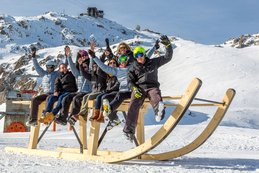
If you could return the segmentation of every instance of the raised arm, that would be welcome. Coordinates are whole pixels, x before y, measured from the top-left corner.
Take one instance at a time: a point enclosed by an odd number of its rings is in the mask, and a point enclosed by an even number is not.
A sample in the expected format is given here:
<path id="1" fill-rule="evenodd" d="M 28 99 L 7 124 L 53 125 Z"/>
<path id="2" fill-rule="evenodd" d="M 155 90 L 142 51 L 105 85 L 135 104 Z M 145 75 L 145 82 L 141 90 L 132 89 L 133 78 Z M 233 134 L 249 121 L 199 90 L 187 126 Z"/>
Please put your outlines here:
<path id="1" fill-rule="evenodd" d="M 37 57 L 32 57 L 33 64 L 35 69 L 38 74 L 42 77 L 47 74 L 49 73 L 41 67 L 40 66 L 36 58 Z"/>
<path id="2" fill-rule="evenodd" d="M 154 54 L 155 50 L 159 49 L 159 40 L 156 40 L 156 42 L 152 48 L 146 53 L 146 57 L 148 58 L 152 58 L 150 57 Z"/>
<path id="3" fill-rule="evenodd" d="M 91 71 L 90 73 L 88 69 L 85 70 L 81 64 L 79 67 L 81 73 L 84 78 L 90 81 L 91 81 Z"/>
<path id="4" fill-rule="evenodd" d="M 77 78 L 80 74 L 79 70 L 77 69 L 75 64 L 72 60 L 71 56 L 67 57 L 68 64 L 70 67 L 72 74 Z"/>
<path id="5" fill-rule="evenodd" d="M 167 63 L 172 59 L 173 55 L 173 49 L 170 41 L 167 36 L 162 36 L 161 39 L 161 43 L 165 46 L 166 50 L 166 51 L 165 55 L 154 59 L 154 60 L 158 61 L 156 62 L 158 67 L 159 67 Z"/>

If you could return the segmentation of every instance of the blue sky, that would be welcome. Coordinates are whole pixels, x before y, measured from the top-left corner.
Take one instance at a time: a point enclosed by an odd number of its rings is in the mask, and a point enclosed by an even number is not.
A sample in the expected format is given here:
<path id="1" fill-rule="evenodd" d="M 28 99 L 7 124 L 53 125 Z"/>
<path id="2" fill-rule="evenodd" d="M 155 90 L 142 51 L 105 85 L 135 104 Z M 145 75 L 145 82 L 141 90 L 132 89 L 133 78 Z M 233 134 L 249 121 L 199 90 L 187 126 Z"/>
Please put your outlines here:
<path id="1" fill-rule="evenodd" d="M 219 44 L 232 37 L 236 37 L 248 33 L 252 34 L 259 32 L 259 15 L 258 11 L 259 5 L 259 0 L 215 0 L 211 1 L 207 0 L 163 0 L 159 1 L 149 0 L 132 0 L 130 1 L 116 0 L 47 0 L 1 0 L 0 14 L 8 14 L 16 16 L 26 16 L 42 14 L 47 11 L 51 11 L 64 12 L 68 14 L 77 15 L 86 10 L 87 6 L 96 6 L 105 11 L 105 17 L 109 19 L 114 20 L 123 25 L 134 29 L 138 23 L 143 28 L 149 28 L 169 35 L 173 35 L 205 44 Z"/>

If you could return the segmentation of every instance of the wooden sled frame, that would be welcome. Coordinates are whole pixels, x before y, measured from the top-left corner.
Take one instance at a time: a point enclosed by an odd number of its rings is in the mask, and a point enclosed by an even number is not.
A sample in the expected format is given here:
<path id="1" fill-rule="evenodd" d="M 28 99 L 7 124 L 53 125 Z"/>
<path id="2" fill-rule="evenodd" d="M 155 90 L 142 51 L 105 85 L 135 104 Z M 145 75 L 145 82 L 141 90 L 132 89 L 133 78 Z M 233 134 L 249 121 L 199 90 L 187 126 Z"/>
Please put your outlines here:
<path id="1" fill-rule="evenodd" d="M 227 111 L 235 94 L 234 89 L 229 89 L 223 99 L 223 102 L 216 102 L 212 104 L 191 104 L 200 88 L 202 83 L 199 79 L 195 78 L 189 86 L 183 96 L 171 97 L 162 97 L 166 100 L 179 99 L 179 104 L 166 104 L 166 106 L 177 106 L 162 127 L 150 138 L 145 141 L 144 132 L 144 114 L 147 109 L 147 103 L 145 102 L 142 108 L 141 108 L 136 131 L 136 138 L 139 145 L 136 147 L 127 151 L 122 152 L 110 151 L 102 151 L 98 150 L 98 143 L 100 128 L 100 123 L 93 121 L 91 122 L 90 133 L 87 148 L 86 141 L 86 122 L 82 119 L 80 119 L 80 139 L 84 148 L 83 153 L 79 153 L 79 149 L 69 148 L 58 148 L 58 151 L 37 150 L 37 142 L 39 134 L 39 127 L 33 127 L 31 130 L 30 140 L 28 148 L 24 148 L 6 147 L 5 150 L 11 152 L 15 152 L 34 155 L 48 156 L 73 160 L 91 160 L 112 163 L 116 163 L 137 158 L 147 160 L 166 160 L 184 155 L 189 153 L 197 148 L 205 142 L 215 130 Z M 185 113 L 189 106 L 217 106 L 218 108 L 213 118 L 203 132 L 191 143 L 177 150 L 156 154 L 145 154 L 158 145 L 168 136 L 178 123 Z M 127 110 L 127 101 L 122 104 L 118 110 Z M 88 106 L 93 107 L 93 104 Z"/>

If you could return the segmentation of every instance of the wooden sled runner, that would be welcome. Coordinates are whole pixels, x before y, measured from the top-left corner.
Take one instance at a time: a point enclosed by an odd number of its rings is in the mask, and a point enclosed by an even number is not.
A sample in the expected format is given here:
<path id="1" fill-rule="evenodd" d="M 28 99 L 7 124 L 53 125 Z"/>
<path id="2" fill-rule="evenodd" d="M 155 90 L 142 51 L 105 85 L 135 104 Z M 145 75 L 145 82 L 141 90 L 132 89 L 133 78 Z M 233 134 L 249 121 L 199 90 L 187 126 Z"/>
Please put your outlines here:
<path id="1" fill-rule="evenodd" d="M 183 95 L 179 97 L 162 97 L 166 100 L 179 99 L 179 104 L 166 104 L 166 106 L 177 106 L 162 127 L 150 138 L 145 141 L 144 132 L 144 114 L 147 109 L 147 103 L 145 102 L 140 112 L 136 133 L 137 146 L 134 148 L 124 152 L 104 151 L 98 150 L 98 144 L 100 127 L 100 123 L 93 121 L 91 122 L 90 133 L 87 147 L 86 143 L 86 123 L 82 118 L 80 121 L 80 133 L 79 137 L 84 149 L 80 154 L 80 149 L 66 148 L 59 148 L 59 151 L 38 150 L 37 147 L 39 132 L 39 127 L 32 128 L 31 132 L 30 141 L 28 149 L 24 148 L 6 147 L 5 150 L 11 152 L 15 152 L 27 154 L 53 157 L 76 160 L 89 160 L 100 161 L 110 163 L 115 163 L 133 159 L 156 160 L 166 160 L 187 154 L 194 150 L 204 143 L 214 131 L 224 116 L 228 109 L 235 94 L 234 89 L 229 89 L 223 99 L 223 102 L 214 102 L 211 104 L 191 104 L 200 88 L 202 83 L 199 79 L 195 78 L 191 83 Z M 219 106 L 214 116 L 206 128 L 193 142 L 177 150 L 156 154 L 146 154 L 161 143 L 171 132 L 179 122 L 189 107 L 190 106 Z M 124 102 L 118 110 L 127 110 L 127 102 Z"/>

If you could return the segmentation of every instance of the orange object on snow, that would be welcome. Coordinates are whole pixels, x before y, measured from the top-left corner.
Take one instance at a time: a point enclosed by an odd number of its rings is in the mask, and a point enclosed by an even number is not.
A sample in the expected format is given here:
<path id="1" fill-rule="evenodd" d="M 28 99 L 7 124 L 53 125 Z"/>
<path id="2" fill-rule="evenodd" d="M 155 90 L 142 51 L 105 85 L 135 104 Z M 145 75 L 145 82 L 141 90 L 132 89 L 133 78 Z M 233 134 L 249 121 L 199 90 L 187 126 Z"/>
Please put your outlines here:
<path id="1" fill-rule="evenodd" d="M 7 125 L 5 132 L 11 133 L 12 132 L 26 132 L 27 131 L 25 125 L 23 123 L 19 122 L 12 122 L 8 127 Z"/>

